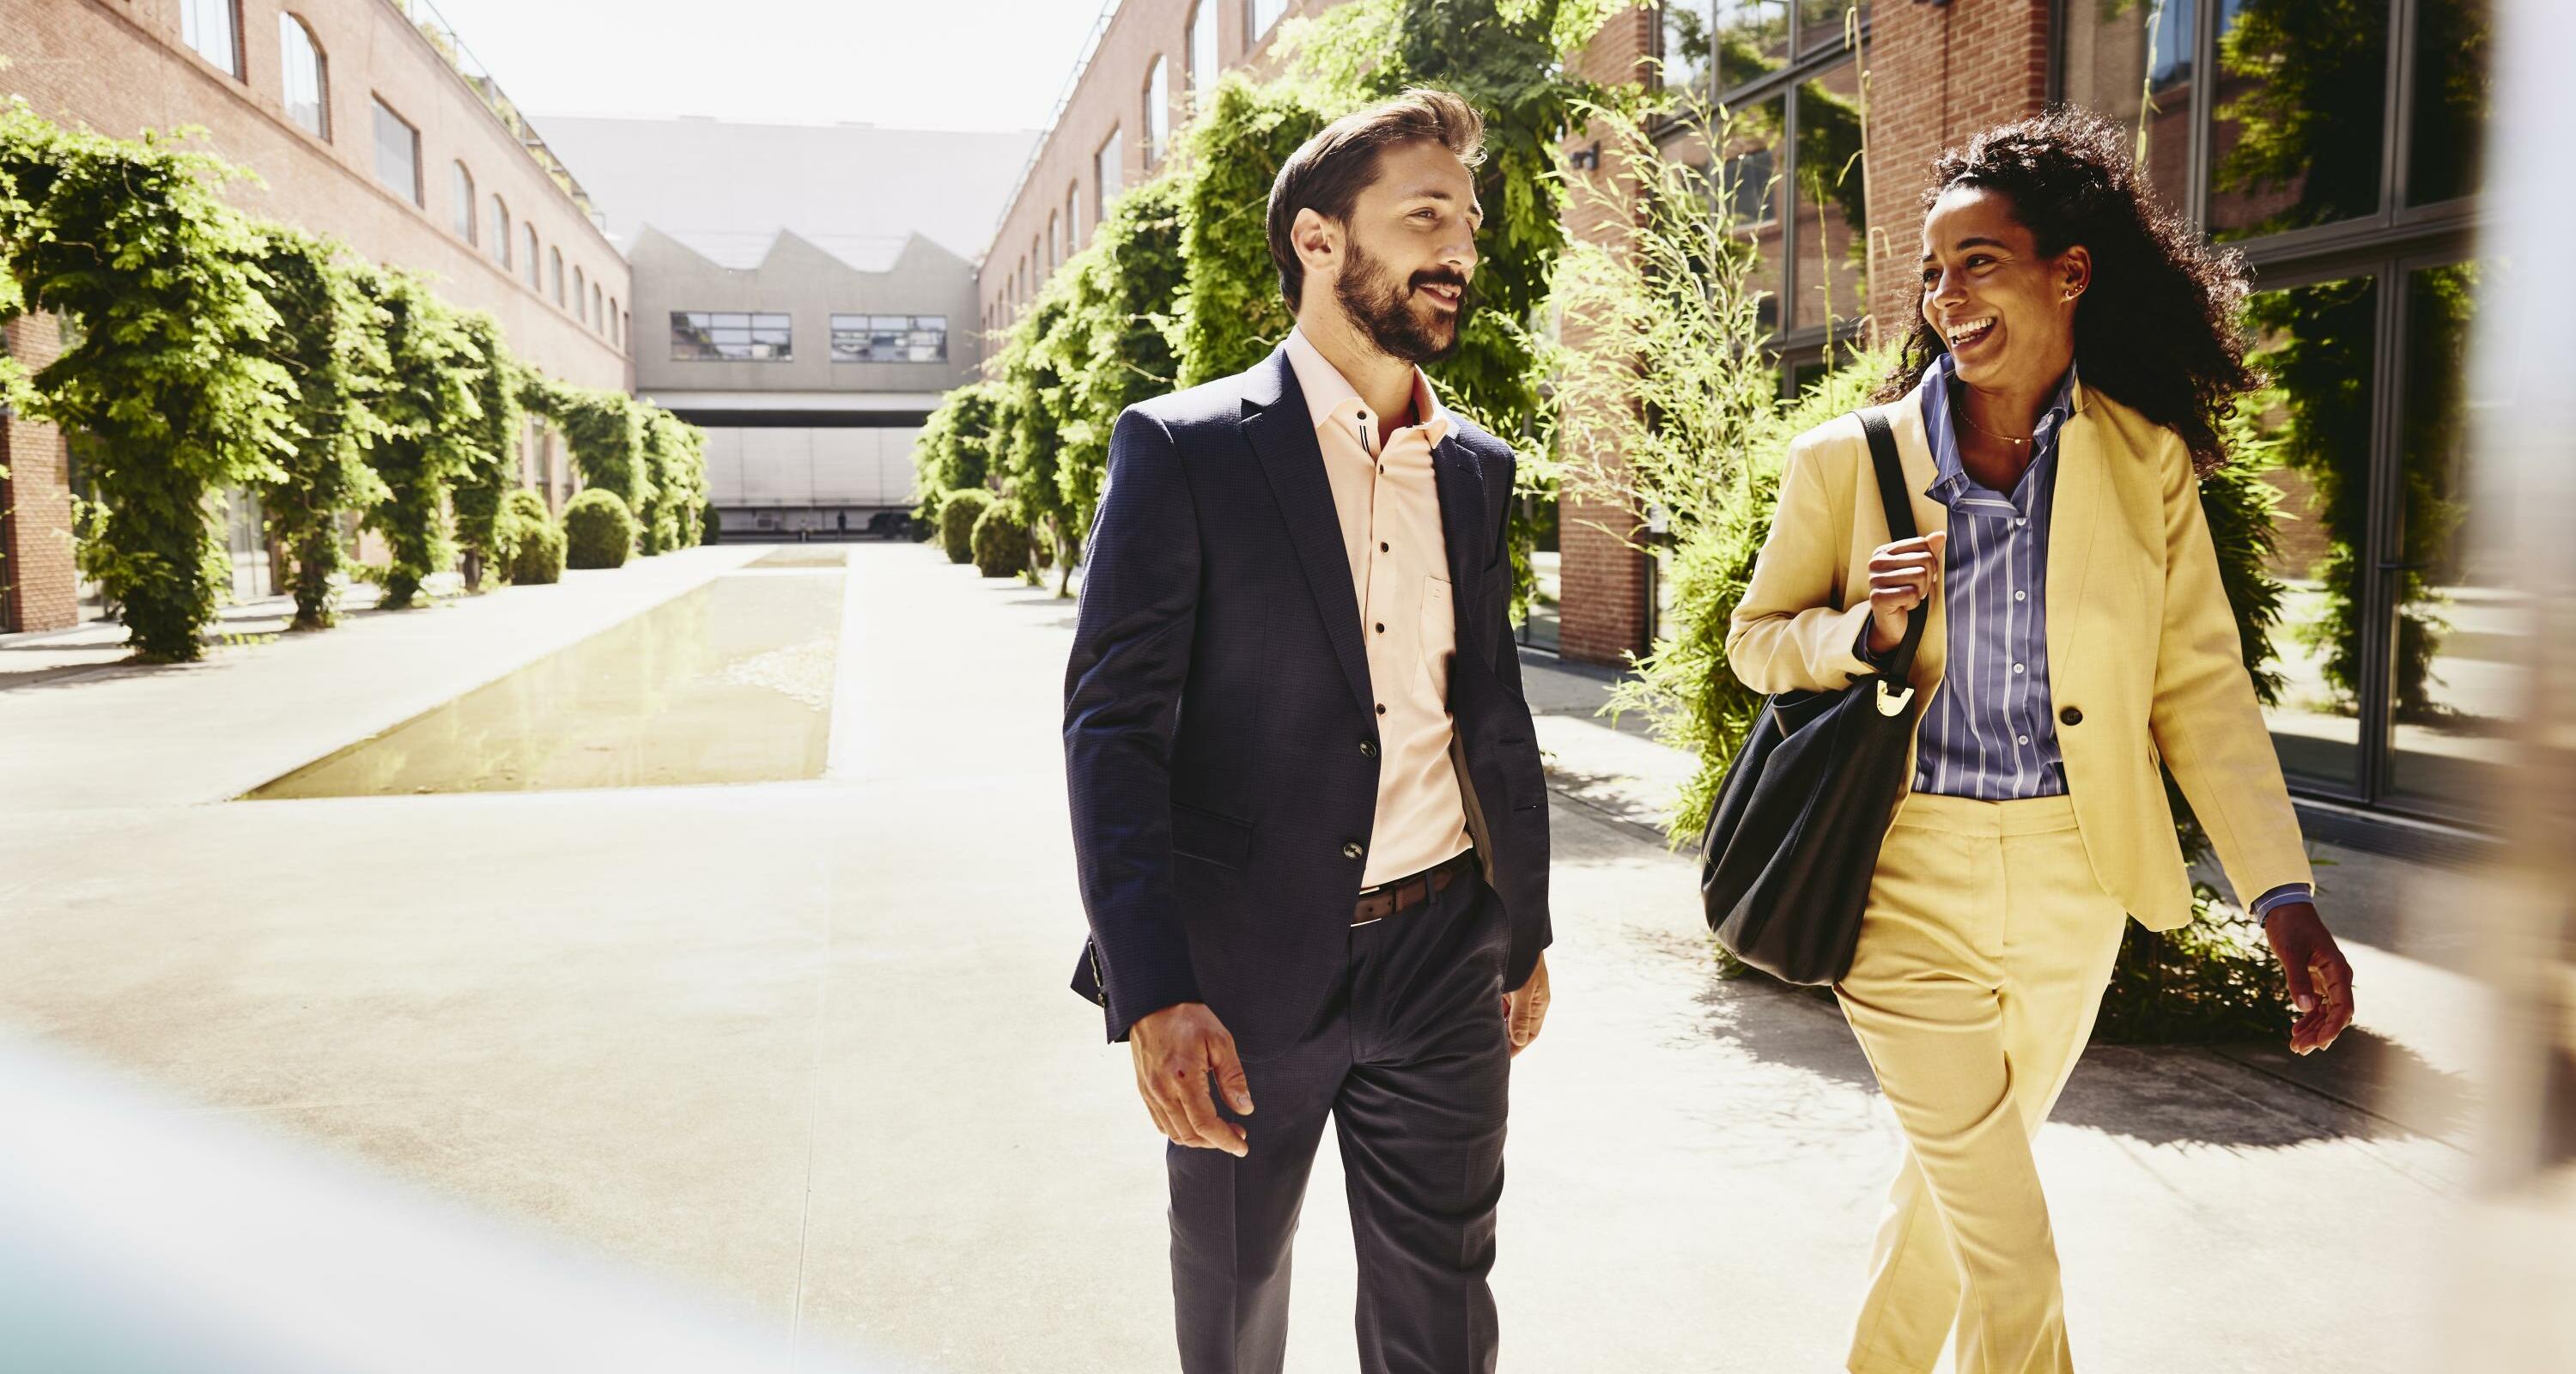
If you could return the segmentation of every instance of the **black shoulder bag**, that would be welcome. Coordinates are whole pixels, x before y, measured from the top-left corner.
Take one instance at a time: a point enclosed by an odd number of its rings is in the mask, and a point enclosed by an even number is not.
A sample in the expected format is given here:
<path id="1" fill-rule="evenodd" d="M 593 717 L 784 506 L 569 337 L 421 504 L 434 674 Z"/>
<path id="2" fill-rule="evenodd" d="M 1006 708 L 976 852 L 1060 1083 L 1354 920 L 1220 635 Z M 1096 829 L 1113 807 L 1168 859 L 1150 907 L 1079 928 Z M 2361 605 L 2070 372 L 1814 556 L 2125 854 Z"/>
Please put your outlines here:
<path id="1" fill-rule="evenodd" d="M 1926 605 L 1911 611 L 1905 635 L 1877 674 L 1834 692 L 1782 692 L 1767 700 L 1724 779 L 1703 840 L 1701 887 L 1706 917 L 1719 942 L 1744 963 L 1785 981 L 1807 985 L 1838 982 L 1851 963 L 1884 832 L 1902 786 L 1911 741 L 1914 694 L 1907 680 L 1926 623 Z M 1869 443 L 1892 542 L 1917 534 L 1894 439 L 1883 415 L 1873 407 L 1859 412 Z"/>

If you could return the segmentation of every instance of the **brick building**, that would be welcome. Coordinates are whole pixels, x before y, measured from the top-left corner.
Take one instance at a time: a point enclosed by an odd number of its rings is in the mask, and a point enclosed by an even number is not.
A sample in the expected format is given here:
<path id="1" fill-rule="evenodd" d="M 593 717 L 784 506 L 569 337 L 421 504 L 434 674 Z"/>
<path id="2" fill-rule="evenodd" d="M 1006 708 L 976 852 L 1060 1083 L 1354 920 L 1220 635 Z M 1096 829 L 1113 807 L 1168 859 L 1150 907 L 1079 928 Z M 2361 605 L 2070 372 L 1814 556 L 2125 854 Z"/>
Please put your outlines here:
<path id="1" fill-rule="evenodd" d="M 2273 731 L 2315 833 L 2403 817 L 2419 840 L 2478 817 L 2505 758 L 2502 730 L 2523 687 L 2520 647 L 2530 611 L 2494 564 L 2481 472 L 2461 441 L 2477 408 L 2503 403 L 2461 374 L 2475 303 L 2511 270 L 2477 255 L 2479 153 L 2486 116 L 2486 6 L 2478 0 L 2365 0 L 2356 8 L 2280 0 L 1875 0 L 1666 0 L 1616 15 L 1577 60 L 1596 79 L 1689 82 L 1708 102 L 1750 115 L 1720 147 L 1685 120 L 1663 131 L 1661 154 L 1723 168 L 1761 258 L 1784 397 L 1815 376 L 1834 345 L 1910 325 L 1922 182 L 1933 155 L 1983 128 L 2068 101 L 2136 128 L 2142 165 L 2162 198 L 2253 269 L 2256 357 L 2280 383 L 2247 406 L 2237 445 L 2269 457 L 2282 515 L 2272 567 L 2286 589 L 2266 676 L 2278 682 Z M 1109 6 L 980 266 L 979 295 L 987 328 L 1005 327 L 1097 220 L 1101 203 L 1147 174 L 1197 91 L 1227 67 L 1263 65 L 1280 18 L 1327 8 L 1331 0 L 1123 0 Z M 1642 514 L 1569 497 L 1556 519 L 1559 549 L 1539 562 L 1554 621 L 1529 639 L 1573 659 L 1614 665 L 1652 645 L 1664 596 L 1661 556 L 1641 551 Z M 1594 239 L 1617 231 L 1578 212 L 1571 231 Z M 1568 139 L 1569 152 L 1590 152 L 1588 130 Z"/>
<path id="2" fill-rule="evenodd" d="M 192 125 L 206 129 L 197 146 L 258 173 L 227 192 L 246 211 L 340 238 L 367 259 L 428 274 L 450 303 L 493 313 L 517 355 L 557 380 L 598 387 L 628 388 L 627 326 L 631 293 L 626 262 L 600 231 L 580 186 L 523 121 L 515 123 L 497 85 L 427 4 L 379 0 L 0 0 L 0 95 L 22 96 L 39 115 L 122 137 Z M 67 627 L 80 616 L 68 531 L 70 498 L 79 481 L 77 455 L 52 428 L 13 418 L 0 425 L 0 461 L 11 473 L 0 493 L 0 630 Z M 238 592 L 266 591 L 258 518 L 243 500 L 231 501 Z M 562 451 L 533 426 L 522 456 L 524 477 L 559 503 L 574 481 Z M 9 327 L 7 347 L 34 367 L 51 360 L 60 344 L 53 322 L 32 316 Z"/>

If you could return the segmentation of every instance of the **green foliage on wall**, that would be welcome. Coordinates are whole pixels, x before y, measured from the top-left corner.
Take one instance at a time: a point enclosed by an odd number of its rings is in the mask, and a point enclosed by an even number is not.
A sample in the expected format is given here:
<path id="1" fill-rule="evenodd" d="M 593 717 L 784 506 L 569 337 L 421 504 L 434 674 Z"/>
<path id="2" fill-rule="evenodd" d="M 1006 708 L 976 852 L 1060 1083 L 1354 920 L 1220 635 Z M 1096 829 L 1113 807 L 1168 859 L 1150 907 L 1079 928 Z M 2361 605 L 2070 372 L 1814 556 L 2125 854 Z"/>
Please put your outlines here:
<path id="1" fill-rule="evenodd" d="M 566 540 L 562 528 L 553 520 L 541 495 L 524 487 L 510 491 L 501 502 L 496 523 L 495 559 L 502 576 L 516 586 L 558 583 L 566 561 Z"/>
<path id="2" fill-rule="evenodd" d="M 1237 73 L 1218 82 L 1209 110 L 1193 122 L 1182 141 L 1190 168 L 1180 226 L 1186 285 L 1177 311 L 1180 321 L 1178 385 L 1186 387 L 1245 370 L 1264 358 L 1294 323 L 1280 295 L 1266 240 L 1266 207 L 1271 184 L 1285 159 L 1326 123 L 1325 116 L 1300 92 L 1282 85 L 1259 86 Z"/>
<path id="3" fill-rule="evenodd" d="M 625 393 L 548 381 L 523 391 L 523 400 L 529 409 L 542 415 L 563 434 L 569 453 L 585 487 L 614 492 L 630 513 L 643 508 L 654 496 L 646 447 L 647 408 Z"/>
<path id="4" fill-rule="evenodd" d="M 518 398 L 524 386 L 523 370 L 511 355 L 498 322 L 482 311 L 460 314 L 457 324 L 467 343 L 477 375 L 473 384 L 478 414 L 465 435 L 462 466 L 451 483 L 451 501 L 469 589 L 479 589 L 483 573 L 508 560 L 499 523 L 504 495 L 518 488 L 525 415 Z"/>
<path id="5" fill-rule="evenodd" d="M 992 469 L 992 446 L 997 434 L 998 387 L 988 381 L 978 381 L 950 390 L 929 417 L 915 443 L 914 453 L 919 501 L 914 517 L 926 527 L 935 527 L 941 507 L 951 492 L 985 486 Z"/>
<path id="6" fill-rule="evenodd" d="M 380 579 L 383 608 L 402 609 L 415 605 L 424 580 L 451 567 L 456 553 L 448 512 L 449 490 L 477 461 L 476 436 L 482 413 L 478 394 L 484 375 L 480 357 L 460 318 L 412 274 L 386 269 L 361 279 L 363 288 L 386 314 L 385 341 L 390 368 L 372 403 L 388 432 L 370 453 L 387 495 L 365 513 L 363 524 L 384 536 L 389 556 Z"/>
<path id="7" fill-rule="evenodd" d="M 942 504 L 938 521 L 940 542 L 943 550 L 951 563 L 961 564 L 969 562 L 973 556 L 972 541 L 973 530 L 983 514 L 998 503 L 992 492 L 979 488 L 966 488 L 949 494 Z"/>
<path id="8" fill-rule="evenodd" d="M 699 544 L 702 537 L 702 519 L 707 495 L 703 459 L 704 432 L 663 409 L 638 404 L 645 414 L 645 455 L 651 495 L 639 516 L 645 554 L 658 554 Z"/>
<path id="9" fill-rule="evenodd" d="M 294 629 L 325 629 L 336 622 L 339 588 L 351 566 L 346 513 L 367 510 L 385 497 L 386 489 L 369 462 L 369 448 L 387 435 L 369 402 L 382 388 L 391 363 L 385 348 L 386 314 L 360 287 L 338 243 L 273 225 L 264 232 L 257 265 L 282 323 L 267 341 L 270 354 L 294 383 L 295 398 L 288 412 L 293 443 L 279 461 L 279 476 L 258 490 L 271 532 L 293 563 Z"/>

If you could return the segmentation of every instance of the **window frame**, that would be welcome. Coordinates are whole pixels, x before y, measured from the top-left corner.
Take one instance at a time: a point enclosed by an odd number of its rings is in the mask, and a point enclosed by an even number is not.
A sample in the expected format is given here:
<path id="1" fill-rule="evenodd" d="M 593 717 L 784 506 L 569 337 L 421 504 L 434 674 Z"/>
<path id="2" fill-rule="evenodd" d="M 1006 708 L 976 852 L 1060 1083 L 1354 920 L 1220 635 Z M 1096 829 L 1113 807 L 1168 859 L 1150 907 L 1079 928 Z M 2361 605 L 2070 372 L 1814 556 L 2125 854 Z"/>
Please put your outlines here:
<path id="1" fill-rule="evenodd" d="M 293 10 L 280 9 L 280 29 L 281 98 L 290 123 L 325 142 L 333 142 L 330 101 L 329 56 L 307 22 Z M 296 113 L 298 107 L 294 97 L 295 57 L 300 56 L 287 47 L 295 35 L 300 35 L 305 54 L 310 57 L 310 74 L 313 85 L 312 103 L 314 122 L 308 125 Z"/>
<path id="2" fill-rule="evenodd" d="M 490 197 L 494 234 L 491 246 L 494 260 L 507 276 L 513 274 L 514 263 L 512 238 L 516 225 L 510 214 L 505 198 L 496 191 Z"/>
<path id="3" fill-rule="evenodd" d="M 548 267 L 552 301 L 559 309 L 566 309 L 564 262 L 560 245 L 549 247 Z"/>
<path id="4" fill-rule="evenodd" d="M 479 189 L 473 175 L 462 159 L 452 159 L 451 196 L 455 203 L 452 209 L 450 229 L 470 246 L 479 246 L 480 222 L 477 201 Z"/>
<path id="5" fill-rule="evenodd" d="M 533 221 L 523 221 L 522 225 L 526 251 L 524 268 L 526 275 L 526 283 L 532 291 L 542 295 L 543 291 L 541 240 Z"/>
<path id="6" fill-rule="evenodd" d="M 371 93 L 371 125 L 374 175 L 378 184 L 399 191 L 406 190 L 386 177 L 383 163 L 386 150 L 384 121 L 389 119 L 403 130 L 409 142 L 410 185 L 407 189 L 407 198 L 414 208 L 425 211 L 425 174 L 418 126 L 406 119 L 379 93 Z"/>
<path id="7" fill-rule="evenodd" d="M 700 311 L 670 310 L 672 325 L 671 362 L 757 363 L 793 363 L 793 314 L 781 311 Z M 679 352 L 684 330 L 740 330 L 746 335 L 742 346 L 756 350 L 765 342 L 756 337 L 762 330 L 774 330 L 781 336 L 774 342 L 778 351 L 770 355 L 704 356 Z M 719 348 L 723 345 L 709 338 L 705 343 L 706 348 Z M 725 323 L 738 318 L 742 324 Z"/>
<path id="8" fill-rule="evenodd" d="M 1223 67 L 1215 0 L 1196 0 L 1184 29 L 1185 60 L 1184 73 L 1191 112 L 1195 113 L 1205 107 L 1205 98 L 1222 75 Z M 1206 61 L 1203 69 L 1199 61 L 1203 51 Z"/>
<path id="9" fill-rule="evenodd" d="M 241 0 L 178 0 L 182 47 L 239 82 L 247 81 Z M 194 32 L 200 15 L 209 12 L 219 12 L 226 17 L 228 52 L 220 59 L 204 47 L 209 36 Z"/>
<path id="10" fill-rule="evenodd" d="M 1168 54 L 1158 52 L 1149 66 L 1141 94 L 1140 149 L 1143 167 L 1148 174 L 1159 165 L 1166 151 L 1170 128 L 1170 90 Z"/>
<path id="11" fill-rule="evenodd" d="M 948 317 L 944 315 L 882 314 L 871 312 L 832 312 L 827 317 L 828 355 L 835 365 L 946 365 L 950 362 Z M 936 321 L 937 356 L 929 358 L 859 356 L 872 350 L 874 334 L 892 331 L 910 334 L 929 333 L 924 321 Z M 869 336 L 869 344 L 845 350 L 843 343 L 845 333 Z"/>

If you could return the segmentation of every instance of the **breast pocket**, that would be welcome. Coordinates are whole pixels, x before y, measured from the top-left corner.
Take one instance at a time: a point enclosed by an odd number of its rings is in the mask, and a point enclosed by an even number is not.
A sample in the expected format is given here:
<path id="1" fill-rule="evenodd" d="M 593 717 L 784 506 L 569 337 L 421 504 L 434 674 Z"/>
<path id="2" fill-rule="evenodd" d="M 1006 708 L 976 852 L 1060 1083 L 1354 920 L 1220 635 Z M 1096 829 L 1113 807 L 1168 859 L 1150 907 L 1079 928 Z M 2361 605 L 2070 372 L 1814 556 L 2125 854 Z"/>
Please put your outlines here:
<path id="1" fill-rule="evenodd" d="M 1418 637 L 1425 682 L 1432 701 L 1446 706 L 1450 663 L 1456 647 L 1456 631 L 1453 586 L 1447 579 L 1425 576 Z"/>

